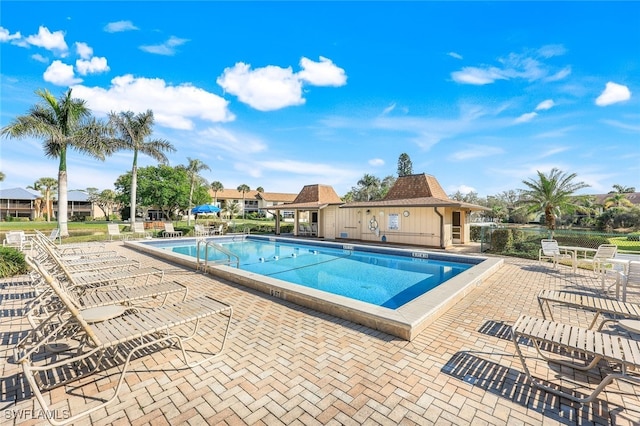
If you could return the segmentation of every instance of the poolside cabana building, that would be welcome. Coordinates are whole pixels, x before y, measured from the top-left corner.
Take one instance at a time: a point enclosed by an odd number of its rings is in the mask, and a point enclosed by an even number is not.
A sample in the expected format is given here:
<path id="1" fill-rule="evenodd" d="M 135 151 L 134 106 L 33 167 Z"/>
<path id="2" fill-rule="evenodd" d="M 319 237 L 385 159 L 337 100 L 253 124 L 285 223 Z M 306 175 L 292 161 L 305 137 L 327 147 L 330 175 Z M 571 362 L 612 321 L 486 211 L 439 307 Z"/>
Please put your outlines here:
<path id="1" fill-rule="evenodd" d="M 465 244 L 470 242 L 470 212 L 490 209 L 485 207 L 450 199 L 440 185 L 435 177 L 424 173 L 399 177 L 393 186 L 382 200 L 361 202 L 344 203 L 331 186 L 318 184 L 305 186 L 292 203 L 269 207 L 273 210 L 285 209 L 295 211 L 294 225 L 294 236 L 310 236 L 333 240 L 339 239 L 426 246 L 446 249 L 456 244 Z M 280 234 L 280 224 L 276 219 L 276 234 Z M 304 231 L 306 224 L 310 225 L 310 231 Z"/>
<path id="2" fill-rule="evenodd" d="M 337 237 L 372 242 L 384 242 L 434 247 L 445 249 L 455 244 L 465 244 L 470 242 L 470 225 L 469 216 L 472 211 L 489 210 L 485 207 L 453 200 L 449 198 L 435 177 L 424 173 L 403 176 L 399 177 L 382 200 L 362 202 L 354 202 L 341 205 L 337 217 Z"/>
<path id="3" fill-rule="evenodd" d="M 266 209 L 278 212 L 283 211 L 294 211 L 294 235 L 299 236 L 311 236 L 329 239 L 336 239 L 336 223 L 338 207 L 344 203 L 332 187 L 328 185 L 316 184 L 304 186 L 293 202 L 291 203 L 267 207 Z M 280 214 L 276 214 L 276 234 L 280 234 Z"/>

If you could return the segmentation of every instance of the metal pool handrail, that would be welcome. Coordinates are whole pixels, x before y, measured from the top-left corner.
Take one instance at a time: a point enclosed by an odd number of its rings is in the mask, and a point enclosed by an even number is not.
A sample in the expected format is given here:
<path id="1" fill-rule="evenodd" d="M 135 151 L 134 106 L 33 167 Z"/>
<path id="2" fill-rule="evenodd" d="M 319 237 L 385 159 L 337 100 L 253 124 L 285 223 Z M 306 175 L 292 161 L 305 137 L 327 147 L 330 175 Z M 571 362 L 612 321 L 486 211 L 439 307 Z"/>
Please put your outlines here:
<path id="1" fill-rule="evenodd" d="M 213 241 L 208 241 L 204 240 L 198 240 L 196 244 L 197 264 L 197 270 L 199 270 L 201 265 L 200 258 L 200 247 L 201 243 L 205 243 L 205 256 L 203 268 L 203 271 L 206 271 L 208 266 L 208 251 L 210 247 L 221 252 L 227 256 L 227 260 L 226 265 L 232 265 L 232 258 L 235 258 L 236 268 L 239 268 L 239 256 L 230 251 L 218 244 Z"/>

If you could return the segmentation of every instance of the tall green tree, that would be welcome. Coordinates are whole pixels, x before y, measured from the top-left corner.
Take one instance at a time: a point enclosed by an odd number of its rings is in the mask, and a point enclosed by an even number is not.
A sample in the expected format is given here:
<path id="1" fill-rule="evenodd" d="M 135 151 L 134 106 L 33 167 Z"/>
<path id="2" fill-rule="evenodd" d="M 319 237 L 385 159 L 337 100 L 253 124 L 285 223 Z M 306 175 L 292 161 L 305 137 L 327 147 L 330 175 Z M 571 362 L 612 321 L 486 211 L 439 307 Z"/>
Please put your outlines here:
<path id="1" fill-rule="evenodd" d="M 245 184 L 242 184 L 237 187 L 237 190 L 242 193 L 242 198 L 243 202 L 242 204 L 242 208 L 243 220 L 245 217 L 245 194 L 250 191 L 250 187 L 249 186 Z"/>
<path id="2" fill-rule="evenodd" d="M 0 181 L 4 181 L 5 177 L 5 174 L 2 172 L 0 172 Z"/>
<path id="3" fill-rule="evenodd" d="M 137 196 L 140 207 L 145 211 L 151 208 L 162 210 L 164 217 L 173 218 L 178 211 L 184 209 L 188 202 L 190 190 L 189 177 L 184 167 L 174 167 L 162 165 L 138 168 L 138 175 Z M 115 184 L 120 199 L 125 200 L 130 199 L 132 172 L 128 172 L 118 177 Z M 212 201 L 205 186 L 197 186 L 193 193 L 193 199 L 203 203 Z"/>
<path id="4" fill-rule="evenodd" d="M 73 149 L 101 160 L 112 153 L 112 148 L 107 137 L 109 128 L 93 117 L 84 100 L 72 97 L 71 88 L 57 100 L 47 89 L 36 91 L 36 95 L 40 98 L 40 102 L 31 108 L 26 115 L 18 116 L 0 131 L 2 136 L 13 138 L 19 138 L 32 137 L 44 139 L 43 145 L 45 156 L 59 160 L 58 177 L 58 226 L 62 237 L 68 236 L 68 197 L 67 153 L 69 149 Z"/>
<path id="5" fill-rule="evenodd" d="M 397 173 L 399 177 L 413 174 L 412 166 L 412 162 L 408 154 L 403 153 L 398 157 Z"/>
<path id="6" fill-rule="evenodd" d="M 154 122 L 153 112 L 150 109 L 145 112 L 137 114 L 131 111 L 116 113 L 112 111 L 109 115 L 109 123 L 112 127 L 116 135 L 115 144 L 117 148 L 133 151 L 133 162 L 131 172 L 130 208 L 131 220 L 132 227 L 135 222 L 136 211 L 138 155 L 143 154 L 150 156 L 161 164 L 166 164 L 169 162 L 164 152 L 175 152 L 175 149 L 171 143 L 163 139 L 150 139 Z"/>
<path id="7" fill-rule="evenodd" d="M 190 226 L 191 213 L 193 197 L 193 193 L 197 182 L 203 182 L 204 180 L 199 174 L 204 170 L 211 170 L 209 166 L 200 160 L 187 157 L 189 162 L 186 168 L 187 174 L 189 177 L 190 183 L 190 187 L 188 207 L 188 225 Z"/>
<path id="8" fill-rule="evenodd" d="M 556 226 L 556 219 L 564 211 L 571 212 L 580 208 L 579 203 L 579 197 L 571 197 L 575 192 L 590 186 L 583 182 L 574 182 L 578 175 L 574 173 L 568 174 L 563 172 L 556 168 L 554 168 L 547 174 L 537 171 L 538 176 L 537 179 L 530 179 L 522 182 L 528 188 L 521 191 L 522 198 L 520 202 L 522 206 L 532 213 L 544 212 L 546 225 L 550 231 L 552 236 Z"/>
<path id="9" fill-rule="evenodd" d="M 47 222 L 51 222 L 50 221 L 52 214 L 51 207 L 52 191 L 55 191 L 58 187 L 58 183 L 55 178 L 47 177 L 43 177 L 34 182 L 34 184 L 26 187 L 29 189 L 33 189 L 40 192 L 45 198 L 45 207 L 47 214 Z"/>
<path id="10" fill-rule="evenodd" d="M 88 188 L 84 191 L 88 193 L 88 200 L 100 208 L 103 213 L 106 220 L 110 220 L 111 215 L 114 211 L 117 205 L 116 197 L 116 193 L 111 189 L 107 189 L 100 191 L 96 188 Z"/>
<path id="11" fill-rule="evenodd" d="M 210 186 L 212 191 L 214 192 L 214 202 L 217 206 L 217 193 L 224 190 L 224 187 L 222 183 L 218 181 L 213 181 Z"/>

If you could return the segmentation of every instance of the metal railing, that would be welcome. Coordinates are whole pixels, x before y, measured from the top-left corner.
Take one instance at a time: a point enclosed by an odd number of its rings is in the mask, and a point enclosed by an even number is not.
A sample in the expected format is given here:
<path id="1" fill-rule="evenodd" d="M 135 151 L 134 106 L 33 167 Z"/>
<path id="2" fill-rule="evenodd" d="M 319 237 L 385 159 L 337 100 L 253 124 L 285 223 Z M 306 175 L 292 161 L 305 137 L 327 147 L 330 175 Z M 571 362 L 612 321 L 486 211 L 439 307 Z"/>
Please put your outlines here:
<path id="1" fill-rule="evenodd" d="M 209 264 L 209 247 L 222 253 L 226 256 L 226 261 L 216 261 L 211 263 L 220 264 L 224 264 L 232 266 L 232 263 L 235 263 L 236 268 L 239 268 L 239 263 L 240 261 L 239 256 L 228 250 L 219 244 L 218 244 L 213 241 L 209 241 L 202 239 L 197 241 L 196 245 L 197 263 L 196 267 L 199 271 L 202 265 L 202 271 L 206 272 Z M 205 244 L 204 251 L 204 261 L 205 262 L 201 263 L 200 255 L 201 251 L 200 248 L 203 243 Z M 235 261 L 232 260 L 233 257 Z"/>

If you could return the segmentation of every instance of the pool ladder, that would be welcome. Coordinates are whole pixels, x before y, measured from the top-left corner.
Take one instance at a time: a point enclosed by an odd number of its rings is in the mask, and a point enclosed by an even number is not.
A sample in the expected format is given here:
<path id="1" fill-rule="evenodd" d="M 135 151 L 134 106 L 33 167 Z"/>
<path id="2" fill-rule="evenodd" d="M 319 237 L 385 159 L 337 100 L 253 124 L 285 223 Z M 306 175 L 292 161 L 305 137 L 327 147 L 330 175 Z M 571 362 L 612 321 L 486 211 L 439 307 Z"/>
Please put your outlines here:
<path id="1" fill-rule="evenodd" d="M 206 273 L 209 263 L 208 256 L 209 247 L 222 253 L 227 256 L 227 261 L 222 263 L 231 266 L 234 262 L 237 269 L 239 266 L 239 256 L 238 256 L 220 245 L 212 241 L 202 239 L 197 241 L 196 247 L 197 259 L 197 264 L 196 266 L 197 270 L 200 270 L 202 265 L 202 270 Z M 204 261 L 205 262 L 201 263 L 200 254 L 200 248 L 201 244 L 205 244 L 204 257 Z M 221 262 L 217 261 L 216 264 L 220 264 Z M 231 259 L 235 259 L 235 261 Z"/>

